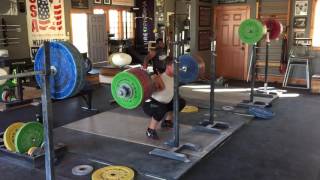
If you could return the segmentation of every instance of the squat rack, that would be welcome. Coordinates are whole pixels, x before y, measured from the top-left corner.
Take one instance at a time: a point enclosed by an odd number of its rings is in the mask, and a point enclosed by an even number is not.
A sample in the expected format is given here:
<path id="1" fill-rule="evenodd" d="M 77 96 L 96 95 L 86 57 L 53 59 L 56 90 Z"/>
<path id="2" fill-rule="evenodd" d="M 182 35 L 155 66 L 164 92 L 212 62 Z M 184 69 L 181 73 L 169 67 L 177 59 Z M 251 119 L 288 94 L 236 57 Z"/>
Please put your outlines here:
<path id="1" fill-rule="evenodd" d="M 38 75 L 41 75 L 41 90 L 42 112 L 44 131 L 44 137 L 45 147 L 44 145 L 45 153 L 45 168 L 46 180 L 55 180 L 54 167 L 54 161 L 53 138 L 53 131 L 52 133 L 53 126 L 53 122 L 52 105 L 50 89 L 50 76 L 55 74 L 55 71 L 51 69 L 50 56 L 50 42 L 44 42 L 45 57 L 44 66 L 45 67 L 43 71 L 35 71 L 23 73 L 13 74 L 2 76 L 0 76 L 0 80 L 7 79 L 17 78 L 22 77 L 26 77 Z"/>
<path id="2" fill-rule="evenodd" d="M 171 139 L 164 143 L 173 149 L 169 150 L 165 150 L 157 148 L 149 152 L 149 154 L 162 157 L 176 160 L 186 162 L 190 162 L 190 160 L 184 153 L 180 153 L 183 149 L 187 149 L 193 151 L 199 152 L 201 149 L 200 145 L 189 143 L 180 144 L 180 128 L 179 99 L 179 77 L 180 65 L 179 58 L 182 53 L 181 52 L 182 41 L 180 36 L 178 36 L 178 29 L 175 23 L 174 25 L 175 29 L 175 35 L 173 44 L 174 48 L 173 47 L 174 69 L 174 88 L 173 107 L 173 111 L 174 125 Z M 192 128 L 197 131 L 209 133 L 221 135 L 222 131 L 228 129 L 229 125 L 228 123 L 220 122 L 214 120 L 214 93 L 216 76 L 215 75 L 215 43 L 214 38 L 212 38 L 211 47 L 211 73 L 210 84 L 211 88 L 210 89 L 210 111 L 209 115 L 210 119 L 202 122 Z M 175 19 L 174 24 L 176 20 L 177 13 L 175 14 Z"/>

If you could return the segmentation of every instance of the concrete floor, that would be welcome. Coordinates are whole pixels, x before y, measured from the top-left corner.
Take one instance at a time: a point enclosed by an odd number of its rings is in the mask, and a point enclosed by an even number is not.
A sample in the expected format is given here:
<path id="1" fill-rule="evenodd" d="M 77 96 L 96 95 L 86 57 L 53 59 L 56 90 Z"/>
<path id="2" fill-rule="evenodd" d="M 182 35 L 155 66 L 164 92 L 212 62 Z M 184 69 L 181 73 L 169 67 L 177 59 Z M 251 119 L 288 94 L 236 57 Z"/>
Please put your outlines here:
<path id="1" fill-rule="evenodd" d="M 282 98 L 274 103 L 272 109 L 276 113 L 276 117 L 271 120 L 266 121 L 258 120 L 253 121 L 238 131 L 235 135 L 216 151 L 209 154 L 180 179 L 192 180 L 197 179 L 238 180 L 265 180 L 299 180 L 303 179 L 308 180 L 316 180 L 320 179 L 320 173 L 319 169 L 320 165 L 320 141 L 318 140 L 320 135 L 320 125 L 318 108 L 320 104 L 320 96 L 302 94 L 298 97 L 294 97 Z M 80 107 L 82 101 L 77 98 L 74 98 L 63 101 L 54 103 L 55 127 L 59 127 L 70 122 L 84 118 L 92 115 L 95 113 L 82 111 Z M 44 175 L 42 171 L 37 169 L 30 169 L 12 164 L 12 163 L 1 160 L 1 164 L 0 169 L 1 177 L 7 180 L 16 179 L 44 179 Z M 0 113 L 0 130 L 4 130 L 8 125 L 16 121 L 27 121 L 34 120 L 35 114 L 37 110 L 35 107 L 26 107 L 26 108 Z M 96 93 L 94 99 L 96 107 L 103 111 L 114 108 L 107 103 L 110 97 L 104 88 L 100 88 Z M 63 165 L 57 169 L 60 173 L 57 179 L 73 179 L 67 173 L 67 167 Z M 71 159 L 78 159 L 76 154 L 72 154 L 67 156 Z M 183 121 L 186 124 L 193 124 L 197 122 Z"/>

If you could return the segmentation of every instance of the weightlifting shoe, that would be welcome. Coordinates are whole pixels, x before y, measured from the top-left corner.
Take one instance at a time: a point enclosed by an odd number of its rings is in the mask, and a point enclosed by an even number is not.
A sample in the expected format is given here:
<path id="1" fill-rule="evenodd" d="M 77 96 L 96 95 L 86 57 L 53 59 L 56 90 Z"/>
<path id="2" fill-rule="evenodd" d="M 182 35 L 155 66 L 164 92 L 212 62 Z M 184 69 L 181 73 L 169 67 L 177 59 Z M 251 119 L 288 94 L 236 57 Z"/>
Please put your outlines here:
<path id="1" fill-rule="evenodd" d="M 159 138 L 157 134 L 156 130 L 148 128 L 146 132 L 146 136 L 149 138 L 156 140 L 159 140 Z"/>
<path id="2" fill-rule="evenodd" d="M 173 124 L 172 120 L 165 120 L 161 123 L 161 127 L 164 128 L 173 128 Z"/>

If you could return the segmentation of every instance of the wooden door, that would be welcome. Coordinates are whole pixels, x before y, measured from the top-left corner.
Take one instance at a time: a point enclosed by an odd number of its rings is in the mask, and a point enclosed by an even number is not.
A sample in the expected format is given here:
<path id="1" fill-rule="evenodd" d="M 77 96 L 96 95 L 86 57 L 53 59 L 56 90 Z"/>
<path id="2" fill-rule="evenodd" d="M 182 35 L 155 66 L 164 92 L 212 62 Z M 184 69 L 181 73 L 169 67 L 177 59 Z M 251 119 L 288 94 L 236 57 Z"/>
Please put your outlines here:
<path id="1" fill-rule="evenodd" d="M 106 16 L 104 15 L 96 15 L 90 14 L 88 18 L 88 48 L 89 52 L 88 55 L 94 65 L 106 61 L 108 55 L 107 52 L 107 47 L 106 26 Z"/>
<path id="2" fill-rule="evenodd" d="M 241 42 L 239 38 L 238 31 L 240 24 L 243 20 L 248 19 L 250 15 L 250 11 L 249 6 L 239 6 L 221 5 L 214 8 L 214 16 L 215 28 L 217 44 L 216 48 L 217 54 L 216 62 L 217 70 L 217 77 L 222 76 L 226 78 L 233 79 L 244 80 L 247 72 L 248 50 L 248 46 Z"/>

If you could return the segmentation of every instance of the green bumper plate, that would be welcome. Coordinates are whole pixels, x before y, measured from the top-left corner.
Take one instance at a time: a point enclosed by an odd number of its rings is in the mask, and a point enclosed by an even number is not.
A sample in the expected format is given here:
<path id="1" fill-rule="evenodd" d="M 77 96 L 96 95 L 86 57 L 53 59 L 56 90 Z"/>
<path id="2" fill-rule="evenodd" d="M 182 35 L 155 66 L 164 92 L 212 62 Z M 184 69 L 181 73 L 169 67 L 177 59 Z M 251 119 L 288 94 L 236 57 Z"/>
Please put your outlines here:
<path id="1" fill-rule="evenodd" d="M 143 100 L 144 94 L 143 86 L 138 78 L 133 74 L 129 72 L 125 71 L 124 72 L 118 73 L 113 79 L 111 85 L 111 89 L 112 95 L 115 101 L 122 107 L 126 109 L 133 109 L 139 106 Z M 130 97 L 125 97 L 119 96 L 117 92 L 118 92 L 119 88 L 124 85 L 129 86 L 132 91 L 132 93 Z"/>
<path id="2" fill-rule="evenodd" d="M 259 21 L 255 19 L 248 19 L 246 20 L 245 20 L 241 23 L 238 31 L 240 39 L 245 43 L 250 44 L 254 44 L 258 42 L 262 38 L 265 33 L 264 27 L 262 23 Z"/>
<path id="3" fill-rule="evenodd" d="M 23 125 L 16 134 L 14 144 L 15 142 L 16 151 L 20 153 L 25 153 L 32 147 L 40 147 L 44 139 L 44 131 L 43 126 L 41 123 L 37 122 L 30 122 Z"/>

